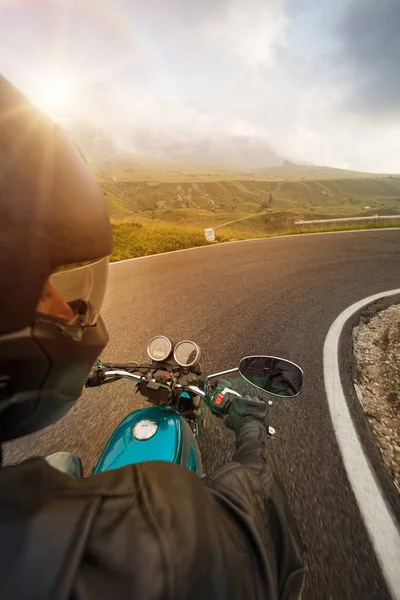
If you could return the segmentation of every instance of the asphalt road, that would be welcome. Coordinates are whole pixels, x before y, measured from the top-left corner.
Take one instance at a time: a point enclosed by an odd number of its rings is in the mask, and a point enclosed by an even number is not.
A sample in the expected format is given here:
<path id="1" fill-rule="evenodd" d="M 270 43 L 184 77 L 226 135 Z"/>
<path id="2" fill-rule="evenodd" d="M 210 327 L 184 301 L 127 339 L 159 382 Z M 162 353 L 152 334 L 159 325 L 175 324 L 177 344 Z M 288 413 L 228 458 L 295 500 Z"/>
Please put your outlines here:
<path id="1" fill-rule="evenodd" d="M 278 431 L 280 437 L 270 443 L 307 549 L 308 575 L 303 600 L 388 599 L 387 591 L 345 473 L 331 423 L 324 388 L 322 354 L 325 337 L 334 319 L 351 304 L 373 294 L 400 287 L 400 231 L 392 230 L 291 237 L 221 245 L 111 265 L 104 315 L 111 337 L 103 358 L 110 361 L 145 360 L 147 341 L 155 334 L 165 334 L 174 340 L 193 339 L 202 347 L 202 368 L 209 372 L 235 367 L 242 356 L 262 353 L 285 357 L 299 363 L 305 371 L 305 391 L 297 400 L 276 402 L 271 409 L 270 422 Z M 133 392 L 133 385 L 128 381 L 87 391 L 70 414 L 56 425 L 36 435 L 8 444 L 5 450 L 6 462 L 15 462 L 32 455 L 68 450 L 81 455 L 88 473 L 114 428 L 127 413 L 144 403 Z M 206 469 L 211 470 L 225 463 L 232 452 L 232 438 L 220 423 L 212 418 L 201 445 Z"/>

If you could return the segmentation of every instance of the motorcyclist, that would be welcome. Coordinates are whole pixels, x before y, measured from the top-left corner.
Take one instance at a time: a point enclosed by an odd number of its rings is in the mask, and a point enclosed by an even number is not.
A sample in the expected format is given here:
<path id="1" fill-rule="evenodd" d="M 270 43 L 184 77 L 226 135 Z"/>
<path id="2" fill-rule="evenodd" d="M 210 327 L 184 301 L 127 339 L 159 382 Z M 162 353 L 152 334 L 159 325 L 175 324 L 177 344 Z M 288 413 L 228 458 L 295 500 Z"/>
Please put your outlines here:
<path id="1" fill-rule="evenodd" d="M 58 471 L 40 457 L 0 468 L 0 597 L 8 600 L 160 599 L 291 599 L 300 596 L 304 574 L 300 545 L 284 492 L 267 461 L 267 404 L 249 397 L 232 400 L 227 424 L 236 434 L 236 452 L 232 462 L 203 480 L 189 470 L 163 461 L 137 464 L 85 478 L 75 478 Z M 107 333 L 99 312 L 106 285 L 107 258 L 112 248 L 111 229 L 103 197 L 77 148 L 61 130 L 29 104 L 21 94 L 4 79 L 0 80 L 0 441 L 10 440 L 48 426 L 68 411 L 80 395 L 89 370 L 107 342 Z"/>

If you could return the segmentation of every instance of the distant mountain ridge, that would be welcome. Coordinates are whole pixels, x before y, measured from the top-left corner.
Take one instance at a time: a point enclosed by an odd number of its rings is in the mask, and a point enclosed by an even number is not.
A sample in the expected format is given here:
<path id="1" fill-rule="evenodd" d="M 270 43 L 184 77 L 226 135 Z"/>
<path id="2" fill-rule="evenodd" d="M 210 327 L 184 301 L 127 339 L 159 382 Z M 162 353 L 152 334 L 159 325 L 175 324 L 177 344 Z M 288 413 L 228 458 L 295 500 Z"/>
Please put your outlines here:
<path id="1" fill-rule="evenodd" d="M 260 137 L 244 135 L 226 135 L 216 139 L 204 137 L 183 140 L 167 131 L 161 131 L 157 134 L 138 128 L 129 135 L 131 146 L 130 150 L 120 148 L 109 133 L 86 119 L 62 123 L 64 127 L 69 133 L 87 159 L 91 162 L 99 163 L 106 162 L 121 162 L 133 164 L 138 160 L 142 166 L 144 162 L 159 163 L 162 170 L 179 167 L 190 168 L 195 171 L 209 169 L 216 171 L 234 170 L 238 177 L 286 179 L 330 179 L 362 177 L 368 178 L 385 176 L 381 174 L 360 172 L 325 166 L 318 166 L 299 160 L 288 160 L 277 153 L 266 140 Z"/>
<path id="2" fill-rule="evenodd" d="M 177 134 L 167 131 L 160 131 L 156 134 L 139 128 L 129 134 L 130 144 L 129 154 L 159 160 L 176 161 L 180 163 L 217 164 L 226 166 L 259 168 L 266 166 L 279 166 L 284 159 L 272 149 L 268 143 L 260 137 L 241 135 L 230 135 L 220 136 L 217 140 L 206 137 L 189 138 L 184 140 Z M 88 160 L 108 160 L 125 154 L 126 150 L 121 150 L 110 134 L 86 120 L 81 120 L 63 124 Z"/>

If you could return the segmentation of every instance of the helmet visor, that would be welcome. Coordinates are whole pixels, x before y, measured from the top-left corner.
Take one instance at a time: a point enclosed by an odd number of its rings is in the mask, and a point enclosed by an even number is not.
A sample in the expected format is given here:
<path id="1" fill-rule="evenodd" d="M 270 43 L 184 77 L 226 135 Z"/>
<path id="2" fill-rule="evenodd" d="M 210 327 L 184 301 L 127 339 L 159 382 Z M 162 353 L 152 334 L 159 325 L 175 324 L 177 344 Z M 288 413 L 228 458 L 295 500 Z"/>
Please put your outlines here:
<path id="1" fill-rule="evenodd" d="M 95 324 L 105 296 L 108 274 L 108 256 L 103 259 L 80 266 L 70 265 L 62 267 L 52 274 L 42 290 L 42 294 L 37 306 L 38 313 L 72 324 L 77 324 L 77 319 L 83 326 L 90 326 Z"/>
<path id="2" fill-rule="evenodd" d="M 102 259 L 76 268 L 64 267 L 53 274 L 50 278 L 50 282 L 56 290 L 64 299 L 68 303 L 72 303 L 80 300 L 89 303 L 97 315 L 100 311 L 103 303 L 107 284 L 108 274 L 108 256 Z"/>

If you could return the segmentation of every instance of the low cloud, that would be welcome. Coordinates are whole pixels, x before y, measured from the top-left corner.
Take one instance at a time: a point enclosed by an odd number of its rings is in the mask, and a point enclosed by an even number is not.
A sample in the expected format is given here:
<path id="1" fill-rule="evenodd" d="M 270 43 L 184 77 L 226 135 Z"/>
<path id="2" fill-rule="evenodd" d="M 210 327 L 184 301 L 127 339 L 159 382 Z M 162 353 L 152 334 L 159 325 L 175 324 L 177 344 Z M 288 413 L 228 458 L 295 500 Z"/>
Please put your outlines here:
<path id="1" fill-rule="evenodd" d="M 41 71 L 67 73 L 75 82 L 76 103 L 71 119 L 88 120 L 103 128 L 118 147 L 131 151 L 176 156 L 191 155 L 194 160 L 222 160 L 249 165 L 273 164 L 284 158 L 372 171 L 396 171 L 400 162 L 400 79 L 397 75 L 397 63 L 400 57 L 400 39 L 396 30 L 400 22 L 400 2 L 396 0 L 338 0 L 334 3 L 329 0 L 210 0 L 149 0 L 145 3 L 138 0 L 89 0 L 84 6 L 70 0 L 43 0 L 33 3 L 16 0 L 11 7 L 0 7 L 0 68 L 30 95 Z"/>

